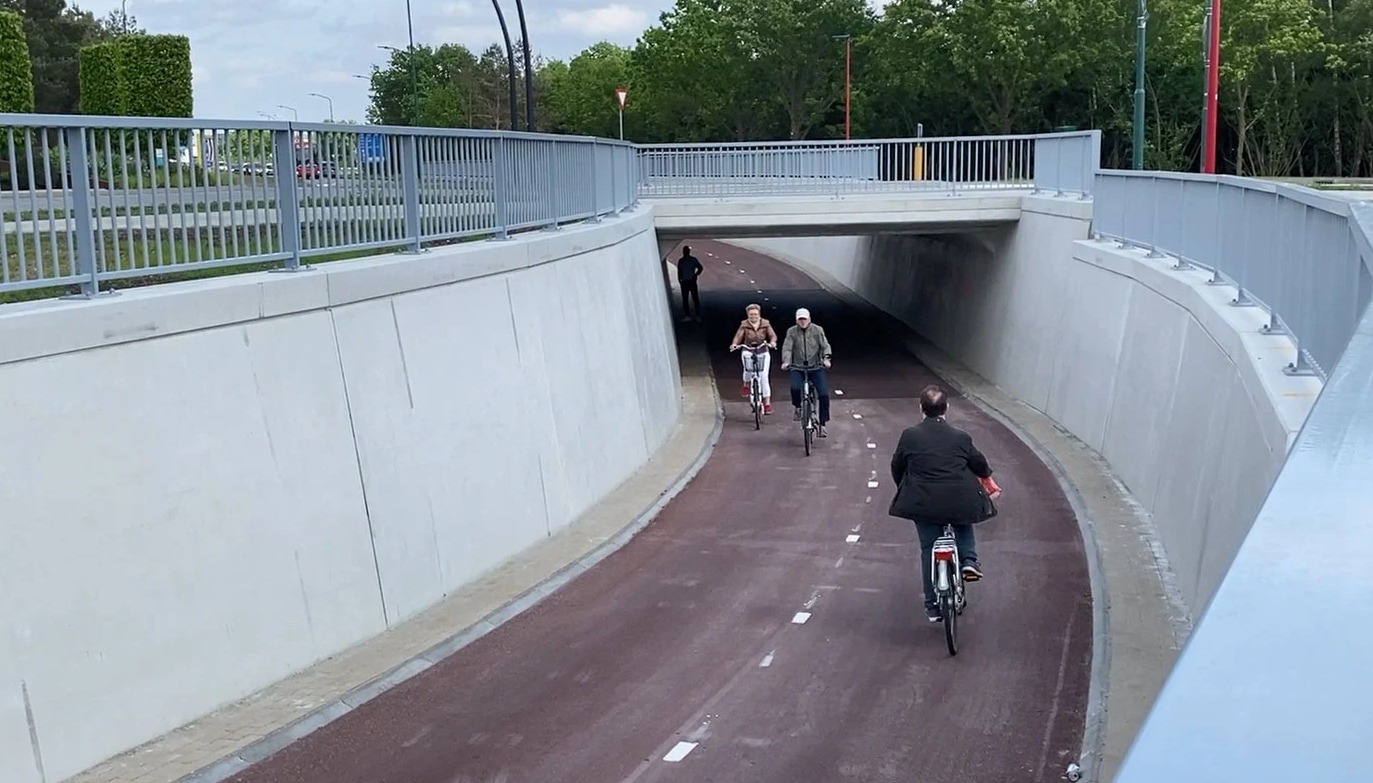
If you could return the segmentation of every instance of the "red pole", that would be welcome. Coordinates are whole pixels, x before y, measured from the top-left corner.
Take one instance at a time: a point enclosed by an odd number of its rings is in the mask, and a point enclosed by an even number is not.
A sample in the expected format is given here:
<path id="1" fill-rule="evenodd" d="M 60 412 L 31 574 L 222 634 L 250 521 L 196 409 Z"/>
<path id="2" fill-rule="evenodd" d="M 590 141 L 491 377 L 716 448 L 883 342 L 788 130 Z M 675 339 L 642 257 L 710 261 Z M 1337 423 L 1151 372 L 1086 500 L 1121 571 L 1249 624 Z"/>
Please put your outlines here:
<path id="1" fill-rule="evenodd" d="M 845 106 L 845 124 L 846 140 L 851 140 L 850 130 L 851 100 L 851 37 L 846 39 L 846 56 L 845 75 L 846 83 Z"/>
<path id="2" fill-rule="evenodd" d="M 1207 75 L 1207 101 L 1208 107 L 1205 132 L 1207 141 L 1205 156 L 1203 162 L 1203 173 L 1215 174 L 1218 116 L 1219 64 L 1220 57 L 1221 25 L 1221 0 L 1210 0 L 1212 11 L 1209 46 L 1209 71 Z"/>

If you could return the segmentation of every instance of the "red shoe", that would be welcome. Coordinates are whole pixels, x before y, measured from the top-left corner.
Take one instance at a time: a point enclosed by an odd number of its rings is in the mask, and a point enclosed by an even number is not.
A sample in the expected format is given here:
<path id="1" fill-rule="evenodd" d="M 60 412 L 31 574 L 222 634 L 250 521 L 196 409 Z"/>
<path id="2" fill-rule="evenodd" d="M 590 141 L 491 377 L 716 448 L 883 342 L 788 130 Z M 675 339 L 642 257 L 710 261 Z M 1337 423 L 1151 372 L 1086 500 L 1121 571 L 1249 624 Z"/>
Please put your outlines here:
<path id="1" fill-rule="evenodd" d="M 741 393 L 744 398 L 749 398 L 751 393 L 751 384 L 746 383 L 742 385 Z"/>
<path id="2" fill-rule="evenodd" d="M 773 411 L 772 405 L 769 403 L 764 405 L 764 415 L 771 415 Z"/>

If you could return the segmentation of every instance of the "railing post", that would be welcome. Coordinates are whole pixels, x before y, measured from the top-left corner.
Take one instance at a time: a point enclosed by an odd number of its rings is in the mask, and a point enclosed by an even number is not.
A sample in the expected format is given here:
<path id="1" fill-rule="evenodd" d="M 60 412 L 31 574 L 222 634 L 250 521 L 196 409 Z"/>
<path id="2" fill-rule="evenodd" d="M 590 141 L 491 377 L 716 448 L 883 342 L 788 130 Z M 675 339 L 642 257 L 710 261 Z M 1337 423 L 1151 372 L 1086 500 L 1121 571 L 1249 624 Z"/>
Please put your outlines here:
<path id="1" fill-rule="evenodd" d="M 497 233 L 493 240 L 505 240 L 509 238 L 508 229 L 508 202 L 510 187 L 507 175 L 507 156 L 506 137 L 498 134 L 492 146 L 492 170 L 493 210 Z"/>
<path id="2" fill-rule="evenodd" d="M 281 252 L 289 254 L 282 271 L 298 271 L 301 267 L 301 233 L 297 178 L 295 174 L 295 153 L 293 133 L 289 126 L 284 130 L 273 130 L 273 156 L 275 163 L 275 175 L 278 238 Z"/>
<path id="3" fill-rule="evenodd" d="M 591 160 L 589 181 L 590 185 L 592 214 L 589 222 L 594 223 L 601 222 L 597 173 L 599 166 L 598 144 L 594 136 L 590 143 L 591 153 Z"/>
<path id="4" fill-rule="evenodd" d="M 71 298 L 88 299 L 99 295 L 99 275 L 95 247 L 95 238 L 101 218 L 95 214 L 93 202 L 92 181 L 93 176 L 87 142 L 87 129 L 83 127 L 64 128 L 65 141 L 70 158 L 73 216 L 75 224 L 75 237 L 78 268 L 84 279 L 81 284 L 81 293 Z M 27 155 L 35 155 L 34 145 L 26 134 Z"/>
<path id="5" fill-rule="evenodd" d="M 416 254 L 422 252 L 422 207 L 420 193 L 420 177 L 417 136 L 410 134 L 401 137 L 401 174 L 403 193 L 404 225 L 405 236 L 411 241 L 411 246 L 407 253 Z"/>
<path id="6" fill-rule="evenodd" d="M 611 213 L 616 216 L 620 215 L 622 211 L 618 199 L 618 182 L 616 178 L 616 148 L 613 148 L 610 156 L 611 164 L 611 185 L 612 183 L 611 204 L 612 208 Z"/>
<path id="7" fill-rule="evenodd" d="M 558 156 L 558 144 L 556 140 L 550 140 L 548 144 L 550 163 L 549 167 L 550 185 L 549 192 L 551 201 L 550 218 L 549 225 L 545 228 L 557 232 L 560 228 L 559 220 L 560 216 L 559 201 L 559 182 L 558 171 L 560 164 L 560 160 Z"/>

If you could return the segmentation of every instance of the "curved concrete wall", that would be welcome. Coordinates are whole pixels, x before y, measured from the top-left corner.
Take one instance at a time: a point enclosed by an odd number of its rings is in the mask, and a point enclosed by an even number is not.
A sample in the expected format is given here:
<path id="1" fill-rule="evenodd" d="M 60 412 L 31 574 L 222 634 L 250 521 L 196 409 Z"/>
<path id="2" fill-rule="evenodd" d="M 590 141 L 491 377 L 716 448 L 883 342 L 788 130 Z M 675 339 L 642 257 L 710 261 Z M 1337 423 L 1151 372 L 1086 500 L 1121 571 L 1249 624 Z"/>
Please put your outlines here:
<path id="1" fill-rule="evenodd" d="M 1321 385 L 1315 378 L 1287 378 L 1280 369 L 1296 355 L 1287 338 L 1259 333 L 1267 317 L 1260 309 L 1228 307 L 1233 288 L 1207 285 L 1204 272 L 1172 270 L 1168 261 L 1088 240 L 1091 203 L 1026 197 L 1017 227 L 978 234 L 738 240 L 736 244 L 771 254 L 828 276 L 895 316 L 979 374 L 1044 413 L 1103 456 L 1134 497 L 1151 515 L 1184 601 L 1195 617 L 1209 601 L 1261 506 Z M 843 354 L 843 335 L 835 335 L 836 356 Z"/>
<path id="2" fill-rule="evenodd" d="M 299 274 L 258 274 L 130 291 L 112 299 L 0 307 L 0 781 L 60 780 L 396 625 L 563 526 L 631 475 L 665 441 L 678 417 L 680 379 L 650 213 L 508 241 L 460 244 L 424 254 L 330 264 Z"/>

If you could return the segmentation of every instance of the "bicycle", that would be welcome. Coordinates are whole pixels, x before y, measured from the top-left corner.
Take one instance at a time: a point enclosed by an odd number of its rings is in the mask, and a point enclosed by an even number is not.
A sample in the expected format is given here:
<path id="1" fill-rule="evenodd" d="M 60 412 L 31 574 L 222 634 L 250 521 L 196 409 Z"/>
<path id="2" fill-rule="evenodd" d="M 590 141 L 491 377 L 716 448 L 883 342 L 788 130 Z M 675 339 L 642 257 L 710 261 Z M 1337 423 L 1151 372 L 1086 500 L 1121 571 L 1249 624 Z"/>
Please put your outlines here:
<path id="1" fill-rule="evenodd" d="M 801 426 L 806 457 L 811 455 L 813 439 L 819 427 L 818 399 L 814 384 L 810 380 L 811 373 L 821 370 L 824 366 L 801 367 L 794 366 L 790 368 L 803 372 L 803 387 L 801 417 Z"/>
<path id="2" fill-rule="evenodd" d="M 750 403 L 755 423 L 755 430 L 760 430 L 764 412 L 763 398 L 760 378 L 763 371 L 761 356 L 766 355 L 770 347 L 764 343 L 757 346 L 740 346 L 732 347 L 731 350 L 747 350 L 750 355 L 750 372 L 752 376 L 750 380 Z"/>
<path id="3" fill-rule="evenodd" d="M 957 617 L 962 614 L 968 603 L 954 528 L 951 524 L 946 524 L 940 536 L 935 540 L 932 550 L 932 582 L 940 611 L 947 645 L 950 655 L 956 655 L 958 651 L 957 628 Z"/>

